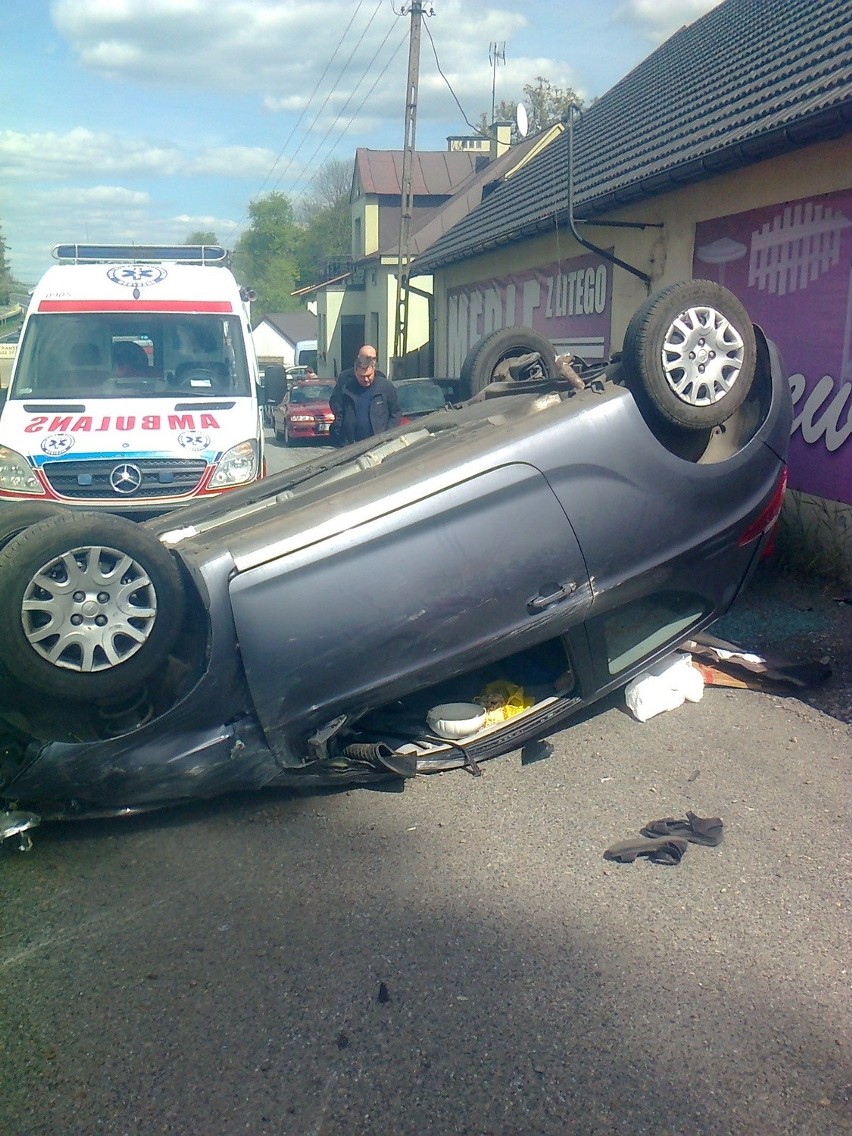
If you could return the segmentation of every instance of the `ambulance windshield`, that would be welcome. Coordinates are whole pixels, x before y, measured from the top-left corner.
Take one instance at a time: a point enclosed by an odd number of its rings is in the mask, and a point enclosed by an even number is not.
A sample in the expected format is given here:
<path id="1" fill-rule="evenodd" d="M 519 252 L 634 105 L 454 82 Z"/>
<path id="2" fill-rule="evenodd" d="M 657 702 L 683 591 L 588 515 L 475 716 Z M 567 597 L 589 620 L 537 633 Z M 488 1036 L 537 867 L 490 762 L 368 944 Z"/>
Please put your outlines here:
<path id="1" fill-rule="evenodd" d="M 20 357 L 9 399 L 90 399 L 172 397 L 180 400 L 250 395 L 251 387 L 241 326 L 238 316 L 202 314 L 73 312 L 34 315 L 29 321 L 20 348 Z"/>

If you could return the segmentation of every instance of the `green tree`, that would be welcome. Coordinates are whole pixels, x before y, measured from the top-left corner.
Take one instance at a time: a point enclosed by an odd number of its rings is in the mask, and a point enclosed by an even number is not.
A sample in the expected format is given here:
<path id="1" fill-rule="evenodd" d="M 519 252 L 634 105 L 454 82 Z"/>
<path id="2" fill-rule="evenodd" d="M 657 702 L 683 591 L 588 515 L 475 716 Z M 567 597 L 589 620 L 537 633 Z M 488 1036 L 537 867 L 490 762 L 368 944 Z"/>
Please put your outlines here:
<path id="1" fill-rule="evenodd" d="M 219 242 L 215 233 L 211 231 L 196 230 L 189 234 L 184 241 L 185 245 L 218 245 Z"/>
<path id="2" fill-rule="evenodd" d="M 299 216 L 303 227 L 298 259 L 300 284 L 304 286 L 325 279 L 330 261 L 339 261 L 351 254 L 351 225 L 350 192 L 352 176 L 352 161 L 336 159 L 328 162 L 318 171 L 300 205 Z"/>
<path id="3" fill-rule="evenodd" d="M 249 204 L 250 224 L 239 239 L 234 250 L 234 266 L 241 283 L 254 289 L 258 297 L 252 307 L 253 322 L 258 323 L 267 313 L 299 310 L 303 304 L 291 293 L 298 288 L 325 279 L 329 262 L 348 256 L 351 250 L 351 229 L 349 197 L 353 164 L 346 160 L 332 160 L 322 166 L 310 183 L 309 189 L 299 204 L 298 215 L 289 197 L 279 192 L 273 192 Z"/>
<path id="4" fill-rule="evenodd" d="M 252 307 L 253 322 L 257 323 L 269 312 L 298 310 L 301 304 L 291 294 L 295 288 L 298 274 L 298 253 L 302 234 L 296 223 L 292 203 L 287 196 L 277 191 L 249 203 L 250 223 L 237 242 L 234 252 L 234 266 L 241 283 L 256 290 L 257 298 Z"/>
<path id="5" fill-rule="evenodd" d="M 9 294 L 13 287 L 14 282 L 12 277 L 10 268 L 6 258 L 6 246 L 5 239 L 2 232 L 2 226 L 0 226 L 0 304 L 4 305 L 8 305 L 10 301 Z"/>
<path id="6" fill-rule="evenodd" d="M 554 86 L 549 79 L 538 75 L 532 84 L 525 84 L 523 88 L 523 99 L 529 123 L 528 134 L 535 134 L 560 121 L 567 115 L 569 107 L 573 105 L 582 106 L 582 101 L 571 87 L 561 88 Z M 515 122 L 517 101 L 503 100 L 495 106 L 495 119 Z M 477 129 L 484 134 L 489 134 L 489 121 L 484 111 L 477 122 Z M 518 142 L 519 136 L 515 125 L 512 134 L 512 142 Z"/>

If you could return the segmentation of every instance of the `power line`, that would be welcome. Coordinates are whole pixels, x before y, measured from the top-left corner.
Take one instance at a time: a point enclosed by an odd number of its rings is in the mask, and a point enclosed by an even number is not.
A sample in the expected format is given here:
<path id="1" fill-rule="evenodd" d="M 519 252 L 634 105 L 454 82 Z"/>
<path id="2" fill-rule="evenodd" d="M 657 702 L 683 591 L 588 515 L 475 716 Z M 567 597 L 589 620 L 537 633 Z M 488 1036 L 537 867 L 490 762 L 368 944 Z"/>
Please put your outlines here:
<path id="1" fill-rule="evenodd" d="M 295 123 L 259 189 L 250 197 L 250 202 L 256 200 L 264 190 L 299 127 L 312 107 L 318 90 L 327 75 L 359 12 L 363 5 L 363 0 L 359 0 L 354 12 L 338 41 L 299 117 Z M 337 75 L 320 107 L 307 127 L 309 132 L 339 85 L 359 47 L 382 7 L 382 0 L 378 0 L 371 16 L 349 55 Z M 273 187 L 272 192 L 278 187 L 292 166 L 305 141 L 304 137 L 288 160 Z M 248 217 L 250 210 L 248 206 L 236 228 L 240 229 Z M 363 81 L 363 71 L 354 89 Z"/>
<path id="2" fill-rule="evenodd" d="M 308 126 L 304 136 L 279 176 L 273 188 L 277 189 L 295 161 L 310 132 L 319 119 L 332 96 L 336 91 L 352 60 L 356 54 L 374 21 L 381 7 L 381 0 L 377 5 L 335 80 Z M 354 93 L 359 87 L 388 36 L 386 35 L 379 48 L 370 61 L 364 68 L 344 106 L 348 105 Z"/>
<path id="3" fill-rule="evenodd" d="M 335 143 L 327 153 L 326 158 L 330 158 L 336 148 L 343 139 L 352 123 L 358 115 L 377 86 L 386 73 L 408 36 L 407 30 L 392 53 L 383 70 L 379 73 L 359 104 L 341 130 Z M 340 119 L 340 113 L 327 131 L 310 160 L 312 161 Z M 304 195 L 304 191 L 300 191 L 294 199 L 298 200 Z M 381 46 L 389 39 L 389 31 Z M 341 112 L 351 100 L 351 95 Z M 358 90 L 361 80 L 354 90 Z"/>
<path id="4" fill-rule="evenodd" d="M 364 69 L 360 77 L 309 160 L 309 165 L 322 148 L 324 143 L 341 119 L 367 75 L 372 72 L 374 63 L 390 37 L 394 25 L 390 25 L 388 31 Z M 399 50 L 400 44 L 394 50 L 389 59 L 344 127 L 338 140 L 344 136 L 346 131 L 389 68 Z M 290 162 L 277 181 L 275 188 L 278 186 L 304 143 L 300 143 Z M 316 123 L 325 103 L 310 124 L 311 127 Z"/>
<path id="5" fill-rule="evenodd" d="M 463 120 L 470 129 L 480 136 L 488 137 L 487 133 L 483 131 L 478 127 L 471 123 L 460 103 L 447 77 L 444 73 L 441 67 L 436 47 L 428 24 L 424 26 L 432 48 L 438 72 L 445 83 L 457 106 Z"/>
<path id="6" fill-rule="evenodd" d="M 324 98 L 308 124 L 297 147 L 289 156 L 269 192 L 275 192 L 287 176 L 305 145 L 312 130 L 335 93 L 382 7 L 382 0 L 379 0 L 370 17 Z M 259 188 L 249 201 L 254 201 L 262 194 L 279 165 L 287 149 L 315 102 L 317 94 L 364 4 L 360 0 L 336 45 L 299 117 L 292 127 L 280 151 Z M 351 92 L 305 164 L 305 169 L 309 170 L 330 136 L 337 126 L 390 38 L 394 26 L 392 23 L 358 78 Z M 342 127 L 335 142 L 327 152 L 323 160 L 328 160 L 340 144 L 352 124 L 397 56 L 407 36 L 407 31 L 394 48 L 389 58 L 354 111 Z M 437 70 L 447 87 L 466 125 L 477 135 L 489 136 L 470 121 L 441 65 L 437 49 L 428 24 L 424 24 L 432 49 Z M 290 194 L 293 205 L 301 201 L 307 190 L 307 184 Z M 248 207 L 236 228 L 241 228 L 250 213 Z"/>
<path id="7" fill-rule="evenodd" d="M 361 8 L 363 0 L 359 1 L 332 54 L 325 66 L 300 116 L 292 128 L 279 153 L 259 189 L 253 197 L 259 196 L 262 192 L 283 155 L 288 145 L 309 109 L 316 93 L 326 76 L 357 15 Z"/>

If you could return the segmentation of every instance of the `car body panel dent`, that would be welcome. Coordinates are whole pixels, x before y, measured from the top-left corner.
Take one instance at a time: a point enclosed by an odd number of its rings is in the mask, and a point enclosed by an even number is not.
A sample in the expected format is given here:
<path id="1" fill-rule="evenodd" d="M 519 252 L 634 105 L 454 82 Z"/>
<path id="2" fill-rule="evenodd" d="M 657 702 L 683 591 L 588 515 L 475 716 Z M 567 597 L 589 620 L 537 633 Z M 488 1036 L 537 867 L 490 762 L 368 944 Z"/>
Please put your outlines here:
<path id="1" fill-rule="evenodd" d="M 267 747 L 257 723 L 249 716 L 237 722 L 211 729 L 200 724 L 165 736 L 153 730 L 145 738 L 136 733 L 82 747 L 79 743 L 51 742 L 36 750 L 30 764 L 15 778 L 14 792 L 23 798 L 62 802 L 76 799 L 81 782 L 90 787 L 81 811 L 88 812 L 88 802 L 95 802 L 102 808 L 152 807 L 185 800 L 210 798 L 251 784 L 257 788 L 273 780 L 282 767 Z M 66 805 L 60 815 L 73 815 Z"/>
<path id="2" fill-rule="evenodd" d="M 288 556 L 286 563 L 271 563 L 239 574 L 230 582 L 231 601 L 245 670 L 257 713 L 271 741 L 282 734 L 301 733 L 343 711 L 357 715 L 378 699 L 392 698 L 461 670 L 473 659 L 485 661 L 546 639 L 582 617 L 592 597 L 581 551 L 562 508 L 542 475 L 530 465 L 516 464 L 479 475 L 430 498 L 349 529 L 342 539 L 330 539 Z M 547 597 L 567 584 L 566 597 L 539 611 L 529 605 L 540 595 Z M 435 563 L 440 564 L 444 586 L 435 588 Z M 308 657 L 298 647 L 307 640 L 313 645 Z M 353 666 L 353 643 L 357 645 L 358 666 Z"/>

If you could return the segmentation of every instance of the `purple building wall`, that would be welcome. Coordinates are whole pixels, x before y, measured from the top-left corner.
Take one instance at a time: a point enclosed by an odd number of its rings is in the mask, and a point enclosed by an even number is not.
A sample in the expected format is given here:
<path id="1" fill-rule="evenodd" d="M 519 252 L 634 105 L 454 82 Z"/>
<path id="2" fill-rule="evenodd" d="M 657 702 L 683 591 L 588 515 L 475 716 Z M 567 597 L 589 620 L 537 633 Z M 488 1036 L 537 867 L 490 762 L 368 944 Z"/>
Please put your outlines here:
<path id="1" fill-rule="evenodd" d="M 832 500 L 852 505 L 852 415 L 852 189 L 712 219 L 696 225 L 692 276 L 722 282 L 741 298 L 753 320 L 779 345 L 789 376 L 795 406 L 789 461 L 789 487 Z M 553 341 L 558 350 L 568 350 L 594 361 L 609 357 L 613 267 L 587 253 L 545 266 L 447 290 L 448 374 L 457 374 L 468 351 L 484 333 L 515 324 L 530 326 Z"/>
<path id="2" fill-rule="evenodd" d="M 518 325 L 532 328 L 553 342 L 558 352 L 568 351 L 591 361 L 605 360 L 609 355 L 612 293 L 612 268 L 596 256 L 584 254 L 538 268 L 504 275 L 477 283 L 449 289 L 447 295 L 447 318 L 449 353 L 447 374 L 458 374 L 466 354 L 482 336 L 501 328 Z"/>
<path id="3" fill-rule="evenodd" d="M 788 371 L 794 403 L 794 418 L 789 459 L 790 488 L 852 505 L 852 456 L 850 408 L 852 401 L 852 194 L 852 190 L 811 197 L 702 222 L 696 228 L 692 275 L 721 282 L 741 298 L 753 320 L 779 345 Z"/>

